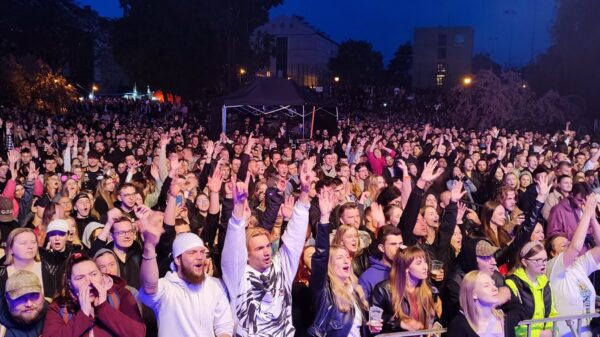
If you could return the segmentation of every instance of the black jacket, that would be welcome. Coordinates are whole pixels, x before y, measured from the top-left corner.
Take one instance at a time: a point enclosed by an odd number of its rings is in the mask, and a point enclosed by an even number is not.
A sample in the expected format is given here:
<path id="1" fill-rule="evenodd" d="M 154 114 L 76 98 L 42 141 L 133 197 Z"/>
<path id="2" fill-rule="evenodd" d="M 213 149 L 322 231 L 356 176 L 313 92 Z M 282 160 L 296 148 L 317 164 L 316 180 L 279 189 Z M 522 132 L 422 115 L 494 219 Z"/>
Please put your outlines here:
<path id="1" fill-rule="evenodd" d="M 328 270 L 328 265 L 330 245 L 329 238 L 330 224 L 320 224 L 317 229 L 316 246 L 316 250 L 312 258 L 312 269 L 309 287 L 312 298 L 315 315 L 314 321 L 308 331 L 310 336 L 347 337 L 352 327 L 355 314 L 354 307 L 347 313 L 340 312 L 335 305 L 327 274 Z M 363 318 L 367 314 L 363 311 Z"/>
<path id="2" fill-rule="evenodd" d="M 461 311 L 456 317 L 450 324 L 447 330 L 446 337 L 479 337 L 479 335 L 472 329 L 463 313 Z M 518 323 L 521 319 L 524 319 L 523 315 L 512 310 L 510 313 L 504 315 L 504 337 L 515 337 L 515 332 L 514 328 Z"/>
<path id="3" fill-rule="evenodd" d="M 401 332 L 406 331 L 401 326 L 401 321 L 394 313 L 394 308 L 392 302 L 391 295 L 390 282 L 389 280 L 385 280 L 376 285 L 371 294 L 370 306 L 375 306 L 383 309 L 382 319 L 383 321 L 383 325 L 381 333 Z M 407 299 L 403 297 L 402 302 L 402 310 L 408 315 L 410 315 L 410 305 Z M 438 302 L 439 294 L 437 288 L 431 287 L 432 290 L 434 302 Z M 434 320 L 431 324 L 439 319 L 435 315 Z"/>
<path id="4" fill-rule="evenodd" d="M 126 257 L 124 262 L 117 258 L 118 261 L 121 277 L 126 281 L 129 286 L 136 288 L 140 288 L 140 274 L 141 258 L 143 250 L 140 243 L 138 241 L 134 241 L 132 246 L 127 250 Z M 114 242 L 106 243 L 107 242 L 97 239 L 92 242 L 91 254 L 92 256 L 98 251 L 103 248 L 111 249 L 112 250 L 114 246 Z"/>

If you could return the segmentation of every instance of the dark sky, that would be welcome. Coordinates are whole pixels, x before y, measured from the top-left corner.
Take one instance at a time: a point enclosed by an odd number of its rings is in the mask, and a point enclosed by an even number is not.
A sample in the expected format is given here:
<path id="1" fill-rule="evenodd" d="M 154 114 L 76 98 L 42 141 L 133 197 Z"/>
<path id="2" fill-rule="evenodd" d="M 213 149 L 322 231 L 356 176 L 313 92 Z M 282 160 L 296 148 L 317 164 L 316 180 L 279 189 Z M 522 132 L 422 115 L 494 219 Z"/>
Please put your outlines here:
<path id="1" fill-rule="evenodd" d="M 522 66 L 528 63 L 532 57 L 545 50 L 551 44 L 550 28 L 555 12 L 557 0 L 284 0 L 284 4 L 270 11 L 271 17 L 295 14 L 303 17 L 311 24 L 330 36 L 334 41 L 341 42 L 350 38 L 371 41 L 375 49 L 382 52 L 387 63 L 399 45 L 411 39 L 414 27 L 439 26 L 472 26 L 475 32 L 475 53 L 490 53 L 493 59 L 502 65 Z M 103 16 L 116 17 L 122 15 L 117 0 L 79 0 L 80 4 L 90 5 Z"/>

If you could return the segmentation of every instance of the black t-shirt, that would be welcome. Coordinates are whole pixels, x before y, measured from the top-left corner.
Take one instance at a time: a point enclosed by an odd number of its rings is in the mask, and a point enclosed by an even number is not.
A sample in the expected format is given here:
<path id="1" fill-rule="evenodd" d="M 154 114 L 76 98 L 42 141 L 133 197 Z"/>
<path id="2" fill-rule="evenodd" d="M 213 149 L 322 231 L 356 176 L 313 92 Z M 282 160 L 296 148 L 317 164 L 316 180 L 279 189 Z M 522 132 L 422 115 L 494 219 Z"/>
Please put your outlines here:
<path id="1" fill-rule="evenodd" d="M 104 179 L 104 172 L 101 168 L 96 171 L 90 171 L 89 169 L 85 171 L 84 176 L 84 185 L 85 189 L 88 189 L 95 192 L 98 184 L 100 183 L 100 181 Z"/>

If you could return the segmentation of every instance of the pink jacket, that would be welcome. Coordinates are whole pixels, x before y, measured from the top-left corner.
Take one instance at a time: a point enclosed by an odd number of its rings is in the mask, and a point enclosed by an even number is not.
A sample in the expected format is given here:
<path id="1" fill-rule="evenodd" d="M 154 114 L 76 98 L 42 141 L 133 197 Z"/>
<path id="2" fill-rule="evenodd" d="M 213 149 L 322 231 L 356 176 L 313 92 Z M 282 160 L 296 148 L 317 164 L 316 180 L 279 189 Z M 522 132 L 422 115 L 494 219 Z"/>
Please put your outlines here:
<path id="1" fill-rule="evenodd" d="M 375 175 L 382 175 L 383 171 L 386 166 L 385 155 L 383 155 L 383 153 L 381 158 L 376 158 L 372 150 L 367 153 L 368 160 L 372 170 Z M 397 153 L 393 150 L 388 154 L 392 157 L 395 157 Z"/>
<path id="2" fill-rule="evenodd" d="M 13 216 L 17 219 L 19 212 L 20 207 L 19 202 L 15 199 L 16 183 L 15 179 L 9 179 L 1 196 L 3 196 L 12 200 L 13 206 Z M 38 177 L 34 184 L 34 196 L 41 196 L 43 193 L 43 185 Z"/>

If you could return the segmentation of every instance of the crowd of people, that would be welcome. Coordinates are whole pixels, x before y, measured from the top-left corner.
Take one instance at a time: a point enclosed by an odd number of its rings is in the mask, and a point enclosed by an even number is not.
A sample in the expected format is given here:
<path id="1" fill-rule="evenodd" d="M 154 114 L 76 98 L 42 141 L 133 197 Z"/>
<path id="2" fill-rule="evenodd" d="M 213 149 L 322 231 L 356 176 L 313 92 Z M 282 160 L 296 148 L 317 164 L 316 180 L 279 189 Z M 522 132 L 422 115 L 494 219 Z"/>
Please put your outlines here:
<path id="1" fill-rule="evenodd" d="M 374 336 L 384 333 L 447 328 L 447 336 L 526 336 L 528 328 L 519 321 L 596 312 L 598 284 L 593 275 L 600 267 L 600 224 L 598 220 L 600 147 L 592 136 L 565 129 L 551 133 L 495 128 L 472 130 L 450 125 L 416 123 L 364 115 L 339 119 L 336 128 L 317 130 L 312 139 L 299 139 L 281 122 L 268 123 L 264 117 L 240 119 L 230 133 L 211 138 L 209 128 L 190 108 L 102 99 L 85 102 L 65 115 L 47 116 L 4 106 L 0 112 L 0 258 L 0 336 L 270 336 Z M 532 336 L 551 336 L 554 327 L 561 336 L 571 336 L 575 328 L 581 336 L 597 335 L 595 320 L 584 320 L 580 327 L 565 322 L 532 324 Z"/>

